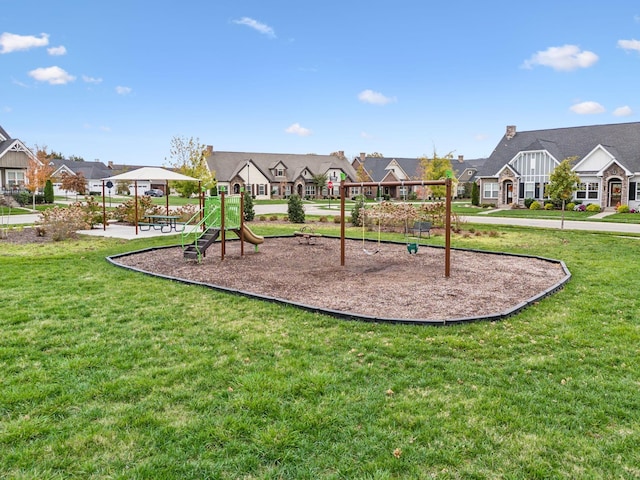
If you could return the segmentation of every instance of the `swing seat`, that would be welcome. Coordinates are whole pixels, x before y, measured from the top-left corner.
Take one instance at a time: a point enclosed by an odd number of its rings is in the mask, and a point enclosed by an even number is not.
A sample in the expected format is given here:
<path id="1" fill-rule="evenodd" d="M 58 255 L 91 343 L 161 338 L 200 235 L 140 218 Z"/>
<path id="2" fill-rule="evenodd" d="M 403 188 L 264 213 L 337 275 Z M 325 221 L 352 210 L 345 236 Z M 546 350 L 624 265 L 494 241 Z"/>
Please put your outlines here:
<path id="1" fill-rule="evenodd" d="M 374 251 L 370 251 L 364 248 L 363 247 L 363 252 L 368 255 L 374 255 L 378 253 L 379 253 L 379 249 L 377 249 Z"/>
<path id="2" fill-rule="evenodd" d="M 407 249 L 409 254 L 417 254 L 418 250 L 418 244 L 416 243 L 407 243 Z"/>

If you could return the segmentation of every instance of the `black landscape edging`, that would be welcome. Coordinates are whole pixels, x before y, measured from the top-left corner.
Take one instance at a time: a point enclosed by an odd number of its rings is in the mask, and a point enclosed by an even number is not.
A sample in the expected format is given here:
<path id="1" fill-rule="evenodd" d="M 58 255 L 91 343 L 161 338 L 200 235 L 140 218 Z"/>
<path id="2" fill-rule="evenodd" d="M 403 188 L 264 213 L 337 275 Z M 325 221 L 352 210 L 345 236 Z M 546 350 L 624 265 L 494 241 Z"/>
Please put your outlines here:
<path id="1" fill-rule="evenodd" d="M 563 261 L 532 255 L 485 251 L 462 248 L 452 248 L 452 250 L 465 251 L 482 254 L 499 255 L 537 259 L 553 263 L 560 264 L 565 274 L 564 278 L 549 288 L 507 310 L 494 314 L 472 317 L 460 317 L 452 319 L 407 319 L 384 317 L 378 317 L 341 311 L 314 306 L 241 290 L 227 288 L 213 284 L 188 280 L 172 276 L 152 273 L 138 268 L 124 265 L 117 263 L 115 259 L 141 253 L 170 248 L 182 247 L 180 244 L 154 247 L 109 256 L 105 259 L 115 266 L 148 275 L 166 279 L 181 283 L 206 287 L 221 292 L 270 302 L 282 305 L 290 305 L 314 313 L 318 313 L 345 320 L 352 320 L 368 322 L 435 326 L 451 325 L 481 321 L 500 321 L 517 314 L 529 306 L 558 291 L 571 279 L 571 274 Z M 293 238 L 295 235 L 278 235 L 264 238 Z M 381 240 L 380 243 L 400 245 L 400 242 Z M 446 248 L 443 246 L 420 244 L 422 246 L 433 248 Z M 326 235 L 324 238 L 340 239 L 340 237 Z M 231 239 L 227 241 L 237 241 L 240 239 Z M 354 241 L 350 237 L 348 241 Z"/>

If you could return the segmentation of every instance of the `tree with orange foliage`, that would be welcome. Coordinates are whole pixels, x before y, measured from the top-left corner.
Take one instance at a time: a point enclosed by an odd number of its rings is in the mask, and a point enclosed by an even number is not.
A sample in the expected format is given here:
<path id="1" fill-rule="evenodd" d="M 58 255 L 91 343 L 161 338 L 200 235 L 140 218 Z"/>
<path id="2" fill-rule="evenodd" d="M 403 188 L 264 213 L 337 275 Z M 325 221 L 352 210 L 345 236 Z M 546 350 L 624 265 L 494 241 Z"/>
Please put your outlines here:
<path id="1" fill-rule="evenodd" d="M 77 175 L 70 174 L 66 172 L 62 172 L 60 176 L 61 188 L 66 191 L 72 191 L 83 196 L 86 192 L 86 187 L 87 183 L 84 176 L 80 171 Z"/>
<path id="2" fill-rule="evenodd" d="M 45 186 L 47 180 L 49 180 L 54 170 L 46 161 L 41 161 L 37 158 L 30 158 L 26 174 L 26 181 L 27 179 L 26 188 L 32 193 L 33 203 L 33 208 L 35 211 L 35 199 L 37 191 L 41 189 Z"/>

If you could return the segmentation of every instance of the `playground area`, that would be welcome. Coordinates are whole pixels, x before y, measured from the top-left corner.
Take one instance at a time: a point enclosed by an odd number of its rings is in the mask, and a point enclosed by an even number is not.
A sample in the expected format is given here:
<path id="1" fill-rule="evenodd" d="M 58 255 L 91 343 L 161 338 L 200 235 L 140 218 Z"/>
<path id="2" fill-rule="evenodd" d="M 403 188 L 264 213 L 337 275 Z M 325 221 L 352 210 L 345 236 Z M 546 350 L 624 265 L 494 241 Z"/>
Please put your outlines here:
<path id="1" fill-rule="evenodd" d="M 295 237 L 266 238 L 257 253 L 251 249 L 240 256 L 240 241 L 227 242 L 225 260 L 220 259 L 220 242 L 214 243 L 200 263 L 185 262 L 180 246 L 134 253 L 113 259 L 115 263 L 149 273 L 186 281 L 201 283 L 318 308 L 343 312 L 347 315 L 363 316 L 382 319 L 452 321 L 459 319 L 500 315 L 560 284 L 569 277 L 561 264 L 535 258 L 457 250 L 452 250 L 450 278 L 444 275 L 445 249 L 421 245 L 417 254 L 409 255 L 405 245 L 353 240 L 345 241 L 346 265 L 340 266 L 340 238 L 323 237 L 314 243 L 301 242 Z"/>

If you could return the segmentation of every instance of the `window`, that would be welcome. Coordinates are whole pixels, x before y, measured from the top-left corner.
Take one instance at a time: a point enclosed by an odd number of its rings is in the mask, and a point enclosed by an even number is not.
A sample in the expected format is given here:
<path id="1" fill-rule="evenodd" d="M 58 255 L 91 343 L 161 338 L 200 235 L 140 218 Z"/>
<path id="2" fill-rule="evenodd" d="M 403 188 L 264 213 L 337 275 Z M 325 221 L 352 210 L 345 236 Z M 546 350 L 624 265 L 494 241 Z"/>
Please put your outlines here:
<path id="1" fill-rule="evenodd" d="M 486 198 L 498 198 L 498 183 L 496 182 L 485 182 L 484 184 L 483 193 L 483 197 Z"/>
<path id="2" fill-rule="evenodd" d="M 597 200 L 599 196 L 599 182 L 591 182 L 587 183 L 578 183 L 576 191 L 576 198 L 584 200 Z"/>
<path id="3" fill-rule="evenodd" d="M 21 186 L 25 184 L 25 170 L 6 170 L 6 181 L 8 186 L 14 187 Z"/>
<path id="4" fill-rule="evenodd" d="M 265 186 L 264 184 L 260 184 L 258 187 L 258 195 L 265 195 Z"/>
<path id="5" fill-rule="evenodd" d="M 524 197 L 525 199 L 530 198 L 536 198 L 535 195 L 535 184 L 531 182 L 526 182 L 525 184 L 524 193 Z"/>
<path id="6" fill-rule="evenodd" d="M 316 191 L 315 185 L 313 184 L 307 184 L 305 187 L 305 195 L 308 196 L 314 196 Z"/>
<path id="7" fill-rule="evenodd" d="M 284 175 L 284 169 L 282 168 L 277 168 L 276 171 L 276 176 L 281 177 L 285 176 Z"/>

